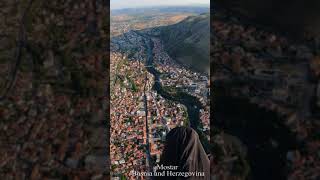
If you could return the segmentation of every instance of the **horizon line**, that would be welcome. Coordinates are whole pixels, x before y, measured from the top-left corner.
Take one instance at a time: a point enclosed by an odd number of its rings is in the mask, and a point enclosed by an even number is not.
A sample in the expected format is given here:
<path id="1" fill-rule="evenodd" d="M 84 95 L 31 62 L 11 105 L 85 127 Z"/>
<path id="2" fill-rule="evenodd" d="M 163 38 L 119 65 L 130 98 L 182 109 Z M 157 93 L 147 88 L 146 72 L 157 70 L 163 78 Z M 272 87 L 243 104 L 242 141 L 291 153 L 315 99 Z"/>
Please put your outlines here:
<path id="1" fill-rule="evenodd" d="M 199 6 L 199 7 L 202 6 L 208 6 L 210 9 L 210 3 L 196 3 L 194 4 L 180 4 L 172 5 L 174 4 L 164 5 L 145 5 L 144 7 L 144 5 L 133 7 L 128 7 L 112 8 L 110 6 L 110 10 L 115 10 L 130 9 L 148 8 L 159 7 L 172 7 L 187 6 L 196 6 L 194 7 Z"/>

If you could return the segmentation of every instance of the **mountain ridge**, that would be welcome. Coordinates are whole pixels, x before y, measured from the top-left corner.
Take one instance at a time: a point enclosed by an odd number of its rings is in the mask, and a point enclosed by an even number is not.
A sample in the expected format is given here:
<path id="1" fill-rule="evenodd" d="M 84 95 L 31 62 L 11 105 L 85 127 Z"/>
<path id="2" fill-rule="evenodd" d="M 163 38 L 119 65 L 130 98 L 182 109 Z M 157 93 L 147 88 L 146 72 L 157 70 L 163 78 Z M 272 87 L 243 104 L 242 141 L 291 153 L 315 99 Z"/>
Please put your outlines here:
<path id="1" fill-rule="evenodd" d="M 205 74 L 209 74 L 210 70 L 210 54 L 209 50 L 210 44 L 210 13 L 203 13 L 199 15 L 194 15 L 190 16 L 179 22 L 171 25 L 148 28 L 141 30 L 133 30 L 119 36 L 112 38 L 111 42 L 116 39 L 122 41 L 126 41 L 131 42 L 127 37 L 134 36 L 132 33 L 141 33 L 151 37 L 156 37 L 160 39 L 163 45 L 165 50 L 175 62 L 193 71 Z M 129 43 L 124 46 L 118 46 L 118 48 L 116 44 L 112 43 L 112 47 L 117 49 L 119 48 L 129 52 L 130 57 L 134 57 L 134 53 L 137 49 L 135 44 Z"/>
<path id="2" fill-rule="evenodd" d="M 175 60 L 179 63 L 184 65 L 196 71 L 204 73 L 209 73 L 209 59 L 210 51 L 209 53 L 210 37 L 210 17 L 209 13 L 205 13 L 197 16 L 190 16 L 180 22 L 176 24 L 163 27 L 160 27 L 160 37 L 163 42 L 165 48 L 169 55 Z"/>

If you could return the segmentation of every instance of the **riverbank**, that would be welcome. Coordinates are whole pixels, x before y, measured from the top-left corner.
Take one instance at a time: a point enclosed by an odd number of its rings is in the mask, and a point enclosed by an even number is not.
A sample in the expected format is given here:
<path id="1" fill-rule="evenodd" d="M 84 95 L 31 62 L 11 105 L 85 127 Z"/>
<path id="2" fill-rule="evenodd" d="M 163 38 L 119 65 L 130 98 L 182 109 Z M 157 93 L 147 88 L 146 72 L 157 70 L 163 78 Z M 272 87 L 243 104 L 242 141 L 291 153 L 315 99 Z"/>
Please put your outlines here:
<path id="1" fill-rule="evenodd" d="M 143 37 L 147 39 L 145 39 L 146 48 L 147 52 L 147 57 L 145 66 L 148 72 L 152 74 L 154 76 L 155 80 L 153 87 L 154 90 L 164 98 L 168 100 L 174 101 L 184 105 L 187 109 L 188 116 L 188 120 L 191 128 L 192 128 L 197 131 L 197 132 L 202 143 L 207 153 L 208 152 L 209 152 L 210 147 L 210 143 L 208 139 L 206 137 L 201 131 L 200 114 L 200 109 L 203 109 L 203 106 L 201 102 L 195 97 L 187 93 L 180 91 L 176 91 L 179 93 L 174 94 L 170 93 L 161 85 L 160 78 L 161 73 L 154 67 L 154 60 L 152 51 L 153 47 L 153 43 L 150 37 L 144 36 Z"/>

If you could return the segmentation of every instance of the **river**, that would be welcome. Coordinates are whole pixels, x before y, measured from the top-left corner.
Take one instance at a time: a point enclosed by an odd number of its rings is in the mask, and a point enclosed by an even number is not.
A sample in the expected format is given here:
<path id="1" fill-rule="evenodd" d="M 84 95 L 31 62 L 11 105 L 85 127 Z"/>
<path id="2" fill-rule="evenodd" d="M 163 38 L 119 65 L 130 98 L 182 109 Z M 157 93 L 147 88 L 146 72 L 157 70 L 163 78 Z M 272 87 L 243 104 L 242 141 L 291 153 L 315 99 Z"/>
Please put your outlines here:
<path id="1" fill-rule="evenodd" d="M 197 131 L 204 147 L 207 152 L 209 151 L 209 147 L 208 146 L 209 142 L 203 134 L 199 129 L 200 123 L 200 111 L 203 107 L 202 103 L 195 97 L 187 93 L 183 92 L 179 92 L 179 94 L 175 96 L 167 92 L 162 86 L 160 82 L 160 77 L 161 73 L 155 69 L 154 65 L 153 48 L 153 42 L 150 37 L 139 34 L 144 37 L 147 51 L 147 58 L 145 66 L 148 72 L 151 73 L 154 77 L 155 81 L 153 87 L 154 91 L 155 89 L 159 95 L 168 100 L 174 101 L 178 103 L 183 104 L 187 109 L 188 118 L 190 123 L 189 122 L 190 127 Z"/>

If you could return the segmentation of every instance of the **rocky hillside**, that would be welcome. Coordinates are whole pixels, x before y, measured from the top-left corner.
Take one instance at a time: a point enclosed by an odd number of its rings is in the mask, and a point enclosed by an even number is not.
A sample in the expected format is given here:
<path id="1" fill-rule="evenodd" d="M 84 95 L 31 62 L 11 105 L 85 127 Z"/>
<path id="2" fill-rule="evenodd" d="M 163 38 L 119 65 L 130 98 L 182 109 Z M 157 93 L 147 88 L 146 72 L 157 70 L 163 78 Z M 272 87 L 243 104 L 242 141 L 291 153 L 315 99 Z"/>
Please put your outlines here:
<path id="1" fill-rule="evenodd" d="M 171 25 L 163 26 L 152 28 L 147 28 L 139 31 L 142 33 L 151 37 L 154 36 L 160 38 L 165 50 L 176 62 L 185 66 L 192 70 L 200 72 L 209 74 L 210 69 L 209 65 L 210 61 L 210 47 L 210 15 L 207 13 L 198 15 L 189 16 L 183 20 L 175 24 Z M 116 41 L 122 38 L 126 39 L 131 36 L 130 34 L 136 32 L 129 32 L 117 37 L 111 38 Z M 128 43 L 126 48 L 127 52 L 129 50 L 133 52 L 136 51 L 135 44 L 133 43 Z M 113 48 L 116 43 L 111 43 Z"/>
<path id="2" fill-rule="evenodd" d="M 210 34 L 210 14 L 203 14 L 196 16 L 191 16 L 180 22 L 176 24 L 160 28 L 160 35 L 165 47 L 166 51 L 170 54 L 172 58 L 176 60 L 177 62 L 189 67 L 197 71 L 209 73 L 209 56 Z"/>

